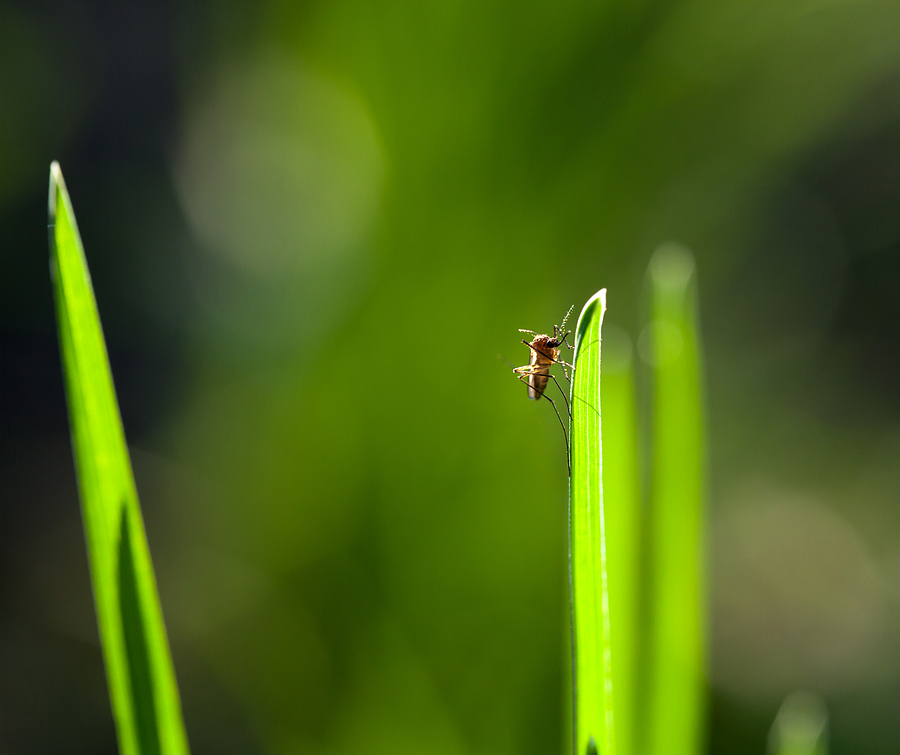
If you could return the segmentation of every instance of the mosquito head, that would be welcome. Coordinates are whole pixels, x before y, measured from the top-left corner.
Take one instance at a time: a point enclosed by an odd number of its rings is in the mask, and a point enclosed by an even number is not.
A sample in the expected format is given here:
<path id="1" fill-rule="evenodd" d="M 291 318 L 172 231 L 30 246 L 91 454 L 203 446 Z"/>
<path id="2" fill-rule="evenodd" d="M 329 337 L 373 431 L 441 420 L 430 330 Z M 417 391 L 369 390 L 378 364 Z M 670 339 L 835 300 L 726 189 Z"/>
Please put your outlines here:
<path id="1" fill-rule="evenodd" d="M 556 347 L 561 343 L 566 343 L 567 347 L 569 345 L 566 340 L 567 336 L 571 334 L 571 331 L 562 332 L 562 330 L 556 326 L 554 326 L 554 331 L 553 342 Z"/>

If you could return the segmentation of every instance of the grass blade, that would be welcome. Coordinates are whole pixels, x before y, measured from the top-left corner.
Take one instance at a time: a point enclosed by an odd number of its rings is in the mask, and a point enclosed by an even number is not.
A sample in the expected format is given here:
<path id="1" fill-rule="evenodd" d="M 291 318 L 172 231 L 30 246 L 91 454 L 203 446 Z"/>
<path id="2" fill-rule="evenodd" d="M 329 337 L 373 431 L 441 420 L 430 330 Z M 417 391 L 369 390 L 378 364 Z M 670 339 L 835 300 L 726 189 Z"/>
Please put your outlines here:
<path id="1" fill-rule="evenodd" d="M 574 750 L 577 755 L 596 753 L 614 755 L 614 741 L 609 610 L 606 570 L 606 553 L 602 477 L 600 398 L 600 372 L 601 328 L 606 306 L 606 292 L 604 288 L 589 300 L 582 311 L 576 330 L 575 351 L 575 371 L 572 388 L 572 409 L 570 507 L 570 569 L 572 612 L 574 699 Z"/>
<path id="2" fill-rule="evenodd" d="M 638 453 L 637 424 L 630 338 L 623 332 L 614 330 L 604 335 L 601 379 L 603 474 L 603 508 L 605 519 L 607 577 L 610 612 L 612 616 L 610 640 L 614 651 L 612 659 L 612 677 L 616 748 L 618 755 L 634 755 L 640 649 L 640 576 L 641 506 Z"/>
<path id="3" fill-rule="evenodd" d="M 120 752 L 124 755 L 177 755 L 188 752 L 177 688 L 143 524 L 95 300 L 72 207 L 58 164 L 54 162 L 50 171 L 49 228 L 52 272 L 73 447 L 99 627 Z"/>
<path id="4" fill-rule="evenodd" d="M 702 751 L 705 719 L 704 642 L 705 589 L 704 566 L 705 519 L 703 509 L 705 482 L 704 429 L 694 264 L 691 254 L 681 246 L 667 245 L 656 251 L 649 267 L 653 320 L 650 330 L 654 374 L 652 467 L 648 529 L 648 649 L 649 659 L 646 719 L 647 743 L 640 750 L 652 755 L 693 755 Z"/>

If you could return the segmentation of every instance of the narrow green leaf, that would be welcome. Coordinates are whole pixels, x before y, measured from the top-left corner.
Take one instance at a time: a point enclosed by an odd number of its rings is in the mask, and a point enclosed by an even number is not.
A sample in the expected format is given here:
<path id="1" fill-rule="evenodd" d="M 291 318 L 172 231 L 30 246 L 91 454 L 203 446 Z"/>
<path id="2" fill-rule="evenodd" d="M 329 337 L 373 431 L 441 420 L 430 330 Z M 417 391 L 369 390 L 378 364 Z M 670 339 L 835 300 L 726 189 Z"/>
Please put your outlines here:
<path id="1" fill-rule="evenodd" d="M 602 289 L 589 300 L 582 311 L 576 328 L 574 374 L 572 389 L 571 475 L 570 488 L 570 568 L 573 634 L 573 652 L 575 708 L 574 739 L 576 755 L 587 755 L 594 752 L 614 755 L 613 699 L 610 630 L 602 476 L 600 389 L 601 326 L 606 307 L 606 290 Z"/>
<path id="2" fill-rule="evenodd" d="M 769 738 L 769 754 L 774 755 L 827 755 L 828 720 L 827 711 L 823 702 L 819 697 L 808 693 L 798 692 L 789 696 L 784 702 L 773 724 Z"/>
<path id="3" fill-rule="evenodd" d="M 616 750 L 619 755 L 635 755 L 635 714 L 637 707 L 639 646 L 641 509 L 636 412 L 633 380 L 631 339 L 623 332 L 608 328 L 604 335 L 601 380 L 603 471 L 603 507 L 605 522 L 607 575 L 611 621 L 612 673 Z"/>
<path id="4" fill-rule="evenodd" d="M 687 249 L 673 244 L 658 248 L 649 266 L 653 321 L 645 332 L 644 353 L 654 367 L 652 468 L 648 523 L 648 690 L 645 729 L 649 738 L 641 751 L 651 755 L 695 755 L 703 750 L 705 715 L 704 647 L 705 643 L 705 525 L 704 506 L 705 472 L 704 415 L 702 401 L 700 339 L 698 330 L 694 262 Z"/>
<path id="5" fill-rule="evenodd" d="M 177 755 L 188 752 L 177 688 L 142 519 L 94 296 L 73 211 L 58 163 L 54 162 L 50 170 L 49 227 L 52 272 L 71 430 L 96 609 L 120 751 L 123 755 Z"/>

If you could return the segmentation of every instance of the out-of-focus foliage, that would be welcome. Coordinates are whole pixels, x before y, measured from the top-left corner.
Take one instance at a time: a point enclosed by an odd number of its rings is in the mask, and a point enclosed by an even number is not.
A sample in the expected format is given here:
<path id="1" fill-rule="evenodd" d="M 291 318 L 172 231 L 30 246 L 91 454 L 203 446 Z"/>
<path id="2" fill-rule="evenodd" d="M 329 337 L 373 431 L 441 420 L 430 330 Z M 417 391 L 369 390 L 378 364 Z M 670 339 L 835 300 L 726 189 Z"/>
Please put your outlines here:
<path id="1" fill-rule="evenodd" d="M 701 346 L 698 331 L 697 295 L 694 262 L 689 251 L 676 245 L 664 245 L 654 253 L 647 272 L 651 319 L 638 345 L 653 368 L 652 395 L 651 460 L 646 527 L 646 611 L 642 628 L 645 635 L 646 689 L 636 752 L 663 755 L 670 752 L 695 753 L 704 750 L 706 631 L 706 449 Z"/>
<path id="2" fill-rule="evenodd" d="M 898 631 L 900 440 L 900 45 L 900 6 L 892 2 L 483 2 L 179 4 L 3 4 L 0 14 L 0 132 L 5 136 L 0 177 L 0 424 L 2 749 L 25 752 L 111 753 L 115 747 L 94 623 L 66 426 L 42 231 L 47 163 L 60 159 L 77 206 L 154 556 L 193 753 L 548 753 L 563 741 L 566 458 L 556 418 L 543 402 L 530 402 L 498 353 L 515 365 L 528 360 L 517 327 L 542 331 L 603 285 L 611 294 L 605 329 L 639 345 L 639 290 L 652 250 L 674 239 L 696 256 L 709 388 L 711 685 L 710 751 L 760 754 L 780 704 L 796 688 L 819 693 L 829 706 L 831 753 L 891 753 L 900 736 Z"/>
<path id="3" fill-rule="evenodd" d="M 775 755 L 827 755 L 827 712 L 821 699 L 808 693 L 796 692 L 787 698 L 780 709 L 770 732 L 769 741 L 769 752 Z"/>

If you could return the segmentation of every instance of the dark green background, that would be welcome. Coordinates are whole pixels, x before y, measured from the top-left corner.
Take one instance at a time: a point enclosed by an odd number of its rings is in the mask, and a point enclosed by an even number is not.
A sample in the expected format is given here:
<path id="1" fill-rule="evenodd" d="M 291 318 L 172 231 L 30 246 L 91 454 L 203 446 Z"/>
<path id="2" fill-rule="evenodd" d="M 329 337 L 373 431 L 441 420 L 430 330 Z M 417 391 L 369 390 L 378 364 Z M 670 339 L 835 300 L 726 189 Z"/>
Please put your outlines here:
<path id="1" fill-rule="evenodd" d="M 46 184 L 51 159 L 62 164 L 87 251 L 145 514 L 194 753 L 540 754 L 563 751 L 566 457 L 551 408 L 530 402 L 498 354 L 517 366 L 528 359 L 517 328 L 544 331 L 602 286 L 609 287 L 608 337 L 640 344 L 641 287 L 648 258 L 659 244 L 676 240 L 696 253 L 707 369 L 711 475 L 711 753 L 763 753 L 769 725 L 785 695 L 799 688 L 822 694 L 831 712 L 832 753 L 892 753 L 900 732 L 900 261 L 900 4 L 886 1 L 427 2 L 374 1 L 221 3 L 39 2 L 0 4 L 0 749 L 12 753 L 103 753 L 116 749 L 94 621 L 68 437 L 47 265 Z"/>

